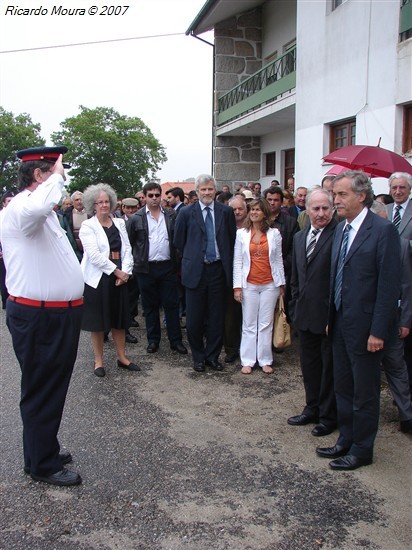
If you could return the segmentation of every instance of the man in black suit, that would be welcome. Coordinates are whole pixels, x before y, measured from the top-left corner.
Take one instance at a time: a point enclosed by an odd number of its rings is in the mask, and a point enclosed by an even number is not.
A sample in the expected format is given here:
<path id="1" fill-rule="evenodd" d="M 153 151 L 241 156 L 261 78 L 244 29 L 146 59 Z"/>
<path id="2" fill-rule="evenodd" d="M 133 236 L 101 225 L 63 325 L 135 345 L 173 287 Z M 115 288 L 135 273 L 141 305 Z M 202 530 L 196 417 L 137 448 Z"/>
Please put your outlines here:
<path id="1" fill-rule="evenodd" d="M 206 365 L 215 370 L 222 370 L 223 366 L 218 360 L 222 345 L 224 326 L 226 294 L 232 286 L 233 252 L 236 233 L 236 223 L 232 208 L 214 201 L 216 193 L 216 184 L 213 176 L 202 174 L 196 178 L 196 190 L 200 201 L 182 209 L 176 220 L 174 244 L 182 255 L 182 283 L 186 288 L 186 323 L 188 338 L 192 353 L 195 371 L 203 372 Z M 204 341 L 204 331 L 206 331 L 206 345 Z"/>
<path id="2" fill-rule="evenodd" d="M 332 247 L 331 296 L 329 310 L 329 332 L 332 338 L 334 369 L 334 383 L 338 415 L 339 437 L 334 447 L 316 448 L 318 456 L 335 459 L 328 463 L 333 470 L 352 470 L 372 463 L 374 442 L 378 428 L 380 389 L 380 369 L 384 344 L 389 338 L 396 322 L 400 285 L 401 259 L 399 236 L 394 226 L 386 220 L 370 212 L 368 208 L 373 203 L 373 193 L 370 181 L 364 172 L 346 171 L 335 178 L 333 186 L 334 202 L 339 215 L 346 219 L 337 226 Z"/>
<path id="3" fill-rule="evenodd" d="M 290 280 L 292 269 L 292 261 L 293 241 L 295 234 L 299 231 L 299 227 L 295 218 L 282 212 L 282 207 L 284 196 L 281 188 L 271 186 L 263 192 L 264 198 L 268 201 L 271 211 L 271 227 L 278 229 L 282 237 L 282 253 L 286 282 L 284 298 L 285 309 L 289 319 L 290 285 Z"/>
<path id="4" fill-rule="evenodd" d="M 307 192 L 307 187 L 298 187 L 294 194 L 295 205 L 288 209 L 290 216 L 297 220 L 300 213 L 305 210 L 305 203 Z"/>
<path id="5" fill-rule="evenodd" d="M 398 231 L 401 238 L 409 242 L 411 254 L 412 252 L 412 201 L 410 197 L 412 185 L 412 176 L 407 173 L 398 172 L 391 175 L 389 179 L 389 187 L 390 193 L 395 202 L 386 206 L 389 220 L 394 224 Z M 408 371 L 410 393 L 412 394 L 412 335 L 410 334 L 404 338 L 404 353 Z"/>
<path id="6" fill-rule="evenodd" d="M 161 209 L 161 186 L 155 182 L 144 184 L 143 190 L 146 204 L 128 220 L 127 227 L 130 243 L 132 247 L 134 263 L 133 274 L 136 275 L 141 295 L 145 318 L 148 344 L 147 349 L 148 354 L 158 352 L 161 335 L 159 308 L 163 305 L 166 321 L 166 327 L 171 349 L 181 354 L 186 354 L 188 349 L 183 345 L 179 317 L 179 307 L 177 281 L 177 256 L 173 241 L 175 218 L 174 213 Z"/>
<path id="7" fill-rule="evenodd" d="M 336 429 L 336 404 L 333 386 L 333 365 L 331 344 L 326 334 L 328 316 L 331 252 L 333 237 L 337 223 L 333 216 L 333 199 L 329 192 L 320 187 L 309 192 L 306 199 L 306 209 L 310 222 L 309 227 L 297 233 L 294 238 L 292 266 L 291 289 L 292 298 L 289 307 L 289 311 L 293 327 L 298 330 L 300 359 L 306 398 L 306 405 L 302 414 L 288 418 L 288 424 L 295 426 L 318 423 L 312 430 L 313 436 L 326 436 Z"/>
<path id="8" fill-rule="evenodd" d="M 169 207 L 174 209 L 176 216 L 180 211 L 184 206 L 184 193 L 182 188 L 178 187 L 174 187 L 166 192 L 166 199 Z"/>

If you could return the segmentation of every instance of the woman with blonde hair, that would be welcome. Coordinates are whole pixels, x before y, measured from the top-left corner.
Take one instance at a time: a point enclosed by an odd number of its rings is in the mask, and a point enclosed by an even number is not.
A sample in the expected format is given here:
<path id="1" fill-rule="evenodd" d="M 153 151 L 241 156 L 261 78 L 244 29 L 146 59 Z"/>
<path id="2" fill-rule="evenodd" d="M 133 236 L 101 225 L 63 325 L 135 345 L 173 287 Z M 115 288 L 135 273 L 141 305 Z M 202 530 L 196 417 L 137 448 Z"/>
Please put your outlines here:
<path id="1" fill-rule="evenodd" d="M 125 354 L 125 331 L 131 325 L 131 318 L 126 284 L 132 273 L 133 262 L 130 245 L 124 220 L 112 215 L 117 203 L 117 198 L 113 189 L 108 184 L 101 183 L 89 186 L 84 192 L 83 201 L 86 212 L 91 218 L 82 223 L 79 234 L 84 250 L 81 266 L 85 282 L 84 301 L 84 311 L 82 329 L 90 332 L 95 361 L 94 366 L 94 374 L 102 378 L 106 373 L 103 364 L 103 355 L 104 333 L 111 330 L 116 351 L 118 367 L 133 371 L 139 371 L 140 367 L 130 361 Z"/>
<path id="2" fill-rule="evenodd" d="M 241 303 L 243 316 L 240 355 L 243 374 L 250 374 L 257 360 L 263 372 L 269 374 L 273 372 L 272 336 L 274 313 L 276 304 L 279 294 L 284 292 L 285 279 L 283 266 L 280 231 L 270 227 L 271 213 L 269 205 L 265 199 L 260 198 L 250 202 L 250 210 L 247 216 L 243 227 L 237 231 L 234 255 L 233 282 L 235 300 Z"/>

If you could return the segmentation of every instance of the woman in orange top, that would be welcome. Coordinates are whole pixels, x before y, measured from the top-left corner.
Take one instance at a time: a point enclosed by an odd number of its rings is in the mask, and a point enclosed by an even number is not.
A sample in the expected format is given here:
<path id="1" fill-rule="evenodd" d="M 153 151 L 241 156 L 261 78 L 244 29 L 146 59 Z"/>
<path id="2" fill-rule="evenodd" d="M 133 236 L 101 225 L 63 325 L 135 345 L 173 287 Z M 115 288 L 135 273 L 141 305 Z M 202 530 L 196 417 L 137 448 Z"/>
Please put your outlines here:
<path id="1" fill-rule="evenodd" d="M 243 228 L 237 231 L 234 255 L 233 284 L 235 300 L 242 303 L 242 311 L 243 317 L 240 353 L 243 374 L 250 374 L 254 365 L 257 361 L 263 372 L 269 374 L 273 372 L 272 336 L 274 313 L 275 307 L 279 294 L 283 294 L 285 281 L 283 265 L 280 232 L 274 228 L 270 228 L 271 210 L 266 200 L 261 198 L 251 202 L 250 209 Z"/>

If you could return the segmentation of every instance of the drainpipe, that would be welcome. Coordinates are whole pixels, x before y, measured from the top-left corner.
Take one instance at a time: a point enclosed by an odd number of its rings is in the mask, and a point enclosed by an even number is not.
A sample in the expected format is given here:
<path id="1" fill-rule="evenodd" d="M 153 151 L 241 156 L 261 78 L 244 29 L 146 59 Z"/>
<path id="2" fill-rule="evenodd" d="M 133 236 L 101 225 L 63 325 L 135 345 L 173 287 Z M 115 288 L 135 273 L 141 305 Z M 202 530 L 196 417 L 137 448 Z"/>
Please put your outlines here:
<path id="1" fill-rule="evenodd" d="M 212 143 L 212 149 L 211 168 L 211 172 L 210 170 L 211 175 L 214 175 L 214 165 L 215 151 L 214 147 L 215 141 L 215 111 L 214 107 L 215 101 L 215 94 L 214 96 L 215 88 L 215 45 L 201 38 L 192 32 L 189 34 L 193 37 L 213 47 L 213 79 L 212 84 L 213 88 L 212 93 L 212 137 L 211 135 Z"/>

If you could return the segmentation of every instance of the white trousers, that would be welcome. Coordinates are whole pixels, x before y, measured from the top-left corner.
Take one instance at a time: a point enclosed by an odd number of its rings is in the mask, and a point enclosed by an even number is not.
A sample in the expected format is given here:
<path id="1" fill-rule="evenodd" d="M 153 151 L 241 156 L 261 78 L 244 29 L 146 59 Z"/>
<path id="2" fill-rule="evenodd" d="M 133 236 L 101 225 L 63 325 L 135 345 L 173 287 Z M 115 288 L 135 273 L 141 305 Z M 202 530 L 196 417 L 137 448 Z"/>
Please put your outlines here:
<path id="1" fill-rule="evenodd" d="M 272 337 L 275 306 L 280 292 L 279 287 L 275 287 L 274 282 L 262 285 L 254 285 L 247 282 L 247 287 L 242 289 L 242 311 L 243 317 L 240 353 L 241 362 L 242 366 L 246 366 L 253 367 L 257 360 L 260 367 L 267 365 L 271 365 L 273 361 L 272 346 Z"/>

